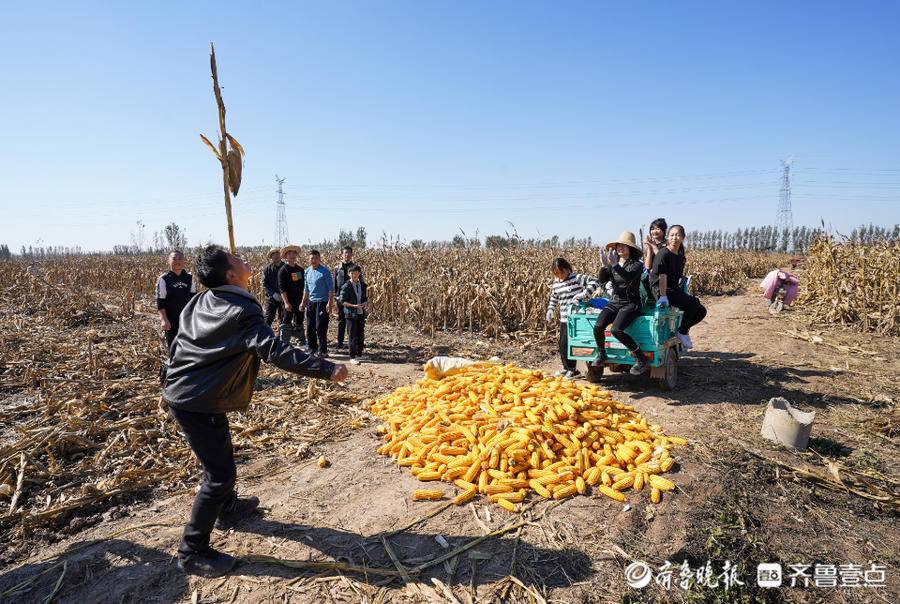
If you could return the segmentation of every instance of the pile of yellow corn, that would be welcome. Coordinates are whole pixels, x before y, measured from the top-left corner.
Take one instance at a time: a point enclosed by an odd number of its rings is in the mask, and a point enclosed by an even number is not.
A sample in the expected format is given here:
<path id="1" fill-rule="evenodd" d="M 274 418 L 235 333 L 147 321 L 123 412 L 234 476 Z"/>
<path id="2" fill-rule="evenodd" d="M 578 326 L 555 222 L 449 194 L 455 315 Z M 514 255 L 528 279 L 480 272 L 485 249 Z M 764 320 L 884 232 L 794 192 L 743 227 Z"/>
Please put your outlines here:
<path id="1" fill-rule="evenodd" d="M 463 490 L 453 500 L 460 506 L 480 493 L 507 510 L 516 511 L 530 489 L 545 498 L 560 499 L 587 492 L 591 486 L 616 501 L 625 501 L 624 490 L 649 488 L 651 502 L 659 503 L 662 492 L 673 489 L 675 484 L 659 475 L 673 467 L 672 446 L 688 444 L 684 439 L 663 434 L 659 425 L 650 425 L 633 407 L 614 401 L 608 392 L 597 387 L 509 365 L 490 364 L 469 366 L 441 379 L 424 378 L 412 386 L 402 387 L 372 404 L 372 412 L 384 420 L 385 442 L 377 452 L 393 457 L 401 467 L 408 467 L 420 481 L 447 481 Z M 444 497 L 441 489 L 415 490 L 413 500 L 432 500 Z"/>

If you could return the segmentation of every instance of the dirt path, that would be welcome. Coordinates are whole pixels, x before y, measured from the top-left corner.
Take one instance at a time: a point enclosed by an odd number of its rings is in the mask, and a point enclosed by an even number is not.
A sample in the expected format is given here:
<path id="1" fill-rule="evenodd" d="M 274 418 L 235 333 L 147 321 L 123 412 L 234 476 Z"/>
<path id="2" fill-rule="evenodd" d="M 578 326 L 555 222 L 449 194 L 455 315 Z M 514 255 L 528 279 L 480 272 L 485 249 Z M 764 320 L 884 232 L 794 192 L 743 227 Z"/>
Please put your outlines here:
<path id="1" fill-rule="evenodd" d="M 897 441 L 872 433 L 869 421 L 897 403 L 896 375 L 900 375 L 897 341 L 874 341 L 835 331 L 820 345 L 777 333 L 794 329 L 790 315 L 770 317 L 756 295 L 708 299 L 709 318 L 691 333 L 697 347 L 680 362 L 680 388 L 665 394 L 644 380 L 615 374 L 605 382 L 616 398 L 633 403 L 650 421 L 690 440 L 674 477 L 680 489 L 656 507 L 634 494 L 625 508 L 602 497 L 575 497 L 521 531 L 479 543 L 476 556 L 465 555 L 426 571 L 417 581 L 322 575 L 266 564 L 242 564 L 234 575 L 218 580 L 187 579 L 176 570 L 173 555 L 193 494 L 185 493 L 130 508 L 127 516 L 99 524 L 49 548 L 0 577 L 0 592 L 21 581 L 36 578 L 16 599 L 42 602 L 61 579 L 55 602 L 188 602 L 447 601 L 435 579 L 452 588 L 458 601 L 529 598 L 508 576 L 556 601 L 587 602 L 690 597 L 684 590 L 638 592 L 625 586 L 622 569 L 631 557 L 657 566 L 666 560 L 702 565 L 707 560 L 740 562 L 748 588 L 737 592 L 692 587 L 694 601 L 729 601 L 738 594 L 773 601 L 898 601 L 897 514 L 875 507 L 872 502 L 798 481 L 750 453 L 743 446 L 796 463 L 820 462 L 816 455 L 780 452 L 757 436 L 766 401 L 778 395 L 817 413 L 814 449 L 854 470 L 868 469 L 900 479 L 896 465 Z M 235 555 L 268 555 L 291 560 L 335 560 L 393 569 L 382 541 L 385 537 L 408 568 L 444 551 L 439 536 L 451 549 L 515 519 L 508 513 L 482 504 L 450 509 L 397 535 L 390 535 L 438 506 L 434 503 L 409 501 L 417 480 L 374 453 L 377 440 L 374 422 L 344 440 L 319 446 L 310 459 L 254 458 L 239 467 L 239 489 L 260 496 L 266 513 L 230 532 L 214 534 L 214 545 Z M 467 353 L 516 359 L 517 351 L 502 343 L 478 342 L 469 337 L 412 338 L 401 330 L 372 329 L 373 361 L 355 371 L 349 388 L 373 397 L 419 378 L 421 360 L 433 353 Z M 868 564 L 872 560 L 888 565 L 887 584 L 883 589 L 806 589 L 759 591 L 755 584 L 755 563 L 774 560 L 790 563 Z M 557 369 L 548 346 L 539 364 L 545 369 Z M 865 346 L 866 353 L 847 354 L 835 346 Z M 322 470 L 313 461 L 321 453 L 332 463 Z"/>

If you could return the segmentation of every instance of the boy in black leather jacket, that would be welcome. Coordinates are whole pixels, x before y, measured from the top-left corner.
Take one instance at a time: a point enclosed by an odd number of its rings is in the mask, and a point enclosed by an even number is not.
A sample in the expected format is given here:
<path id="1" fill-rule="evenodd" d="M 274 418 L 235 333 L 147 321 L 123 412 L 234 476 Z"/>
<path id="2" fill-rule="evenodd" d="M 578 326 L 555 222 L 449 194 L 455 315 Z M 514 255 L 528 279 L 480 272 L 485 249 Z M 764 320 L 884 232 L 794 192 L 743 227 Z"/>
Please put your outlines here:
<path id="1" fill-rule="evenodd" d="M 281 341 L 266 323 L 259 303 L 249 291 L 250 269 L 248 264 L 217 246 L 207 246 L 197 258 L 195 273 L 208 290 L 192 298 L 185 309 L 180 330 L 173 343 L 171 359 L 164 375 L 163 398 L 203 467 L 203 478 L 178 550 L 178 567 L 186 573 L 210 577 L 220 576 L 233 568 L 236 559 L 209 547 L 212 528 L 226 529 L 255 510 L 259 503 L 257 497 L 237 498 L 235 490 L 236 471 L 226 412 L 245 410 L 249 404 L 261 359 L 291 373 L 340 382 L 347 377 L 346 367 L 313 357 Z"/>

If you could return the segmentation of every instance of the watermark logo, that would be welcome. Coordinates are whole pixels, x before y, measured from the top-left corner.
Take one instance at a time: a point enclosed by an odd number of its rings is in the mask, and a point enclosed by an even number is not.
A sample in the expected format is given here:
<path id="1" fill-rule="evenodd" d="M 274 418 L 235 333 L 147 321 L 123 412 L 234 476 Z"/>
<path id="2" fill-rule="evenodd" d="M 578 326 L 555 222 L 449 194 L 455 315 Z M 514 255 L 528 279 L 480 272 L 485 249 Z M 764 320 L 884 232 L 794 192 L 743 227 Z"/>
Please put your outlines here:
<path id="1" fill-rule="evenodd" d="M 781 587 L 783 578 L 783 570 L 780 563 L 760 563 L 757 568 L 757 584 L 761 587 L 770 588 Z"/>
<path id="2" fill-rule="evenodd" d="M 757 586 L 764 588 L 869 588 L 882 589 L 886 587 L 887 566 L 870 561 L 868 566 L 853 563 L 841 564 L 825 564 L 785 563 L 771 562 L 758 564 L 756 574 Z M 740 566 L 728 560 L 718 563 L 709 560 L 694 567 L 686 560 L 676 564 L 667 560 L 657 568 L 643 561 L 635 560 L 625 568 L 625 578 L 628 585 L 636 589 L 642 589 L 653 584 L 666 591 L 674 589 L 688 590 L 694 587 L 702 587 L 727 591 L 745 586 Z"/>
<path id="3" fill-rule="evenodd" d="M 632 588 L 641 589 L 645 587 L 652 581 L 653 575 L 651 568 L 645 563 L 641 561 L 634 561 L 625 568 L 625 576 L 627 584 Z"/>

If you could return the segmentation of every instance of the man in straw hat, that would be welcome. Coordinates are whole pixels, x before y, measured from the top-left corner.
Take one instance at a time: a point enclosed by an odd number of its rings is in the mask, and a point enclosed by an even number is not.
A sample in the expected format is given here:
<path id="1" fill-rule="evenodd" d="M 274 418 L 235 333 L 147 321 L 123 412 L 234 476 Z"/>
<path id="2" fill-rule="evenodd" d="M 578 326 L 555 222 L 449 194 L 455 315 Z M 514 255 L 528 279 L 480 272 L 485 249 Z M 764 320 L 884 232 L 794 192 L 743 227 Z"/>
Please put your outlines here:
<path id="1" fill-rule="evenodd" d="M 217 551 L 209 545 L 213 529 L 227 530 L 254 512 L 260 503 L 257 497 L 238 498 L 235 488 L 236 469 L 227 413 L 246 410 L 251 400 L 261 360 L 294 374 L 337 382 L 347 378 L 347 368 L 310 355 L 280 341 L 265 323 L 261 306 L 249 289 L 250 265 L 217 245 L 209 245 L 199 253 L 195 266 L 198 279 L 208 290 L 193 297 L 183 313 L 183 325 L 173 344 L 171 360 L 164 372 L 162 398 L 203 468 L 202 480 L 178 549 L 177 567 L 187 574 L 214 577 L 228 573 L 237 563 L 234 557 Z"/>
<path id="2" fill-rule="evenodd" d="M 280 322 L 283 322 L 283 305 L 281 301 L 281 297 L 278 280 L 278 274 L 284 263 L 281 260 L 281 253 L 280 249 L 274 247 L 269 250 L 268 255 L 269 263 L 264 269 L 262 275 L 262 279 L 265 296 L 265 321 L 267 325 L 271 326 L 277 314 Z"/>
<path id="3" fill-rule="evenodd" d="M 300 246 L 288 245 L 281 249 L 281 254 L 286 263 L 279 269 L 278 277 L 279 291 L 284 309 L 284 316 L 280 329 L 280 337 L 285 343 L 289 343 L 292 335 L 298 337 L 302 345 L 307 345 L 303 327 L 303 313 L 300 307 L 304 290 L 304 269 L 296 262 L 301 250 Z"/>
<path id="4" fill-rule="evenodd" d="M 609 242 L 600 256 L 601 265 L 599 277 L 599 282 L 612 284 L 609 304 L 599 314 L 594 332 L 600 355 L 595 363 L 602 365 L 606 361 L 605 334 L 606 328 L 612 324 L 611 334 L 628 349 L 634 359 L 634 363 L 630 370 L 632 375 L 639 375 L 648 371 L 648 364 L 637 343 L 624 331 L 641 313 L 640 283 L 643 272 L 643 266 L 640 260 L 642 252 L 633 233 L 625 231 L 616 240 Z"/>

